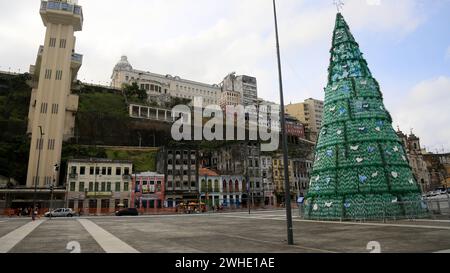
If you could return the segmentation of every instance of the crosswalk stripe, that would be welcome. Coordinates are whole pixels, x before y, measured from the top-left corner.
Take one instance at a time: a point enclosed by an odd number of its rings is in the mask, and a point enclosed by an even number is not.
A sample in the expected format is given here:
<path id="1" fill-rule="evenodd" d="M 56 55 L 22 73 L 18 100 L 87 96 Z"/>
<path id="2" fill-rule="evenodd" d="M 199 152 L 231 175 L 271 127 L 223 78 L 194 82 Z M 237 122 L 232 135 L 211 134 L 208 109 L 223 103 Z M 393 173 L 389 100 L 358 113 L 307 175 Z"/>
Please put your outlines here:
<path id="1" fill-rule="evenodd" d="M 437 254 L 442 253 L 446 254 L 450 253 L 450 249 L 446 250 L 444 250 L 436 252 L 433 252 Z"/>
<path id="2" fill-rule="evenodd" d="M 91 221 L 86 219 L 77 219 L 80 223 L 89 233 L 103 249 L 107 253 L 140 253 L 138 251 L 110 233 L 97 225 Z"/>
<path id="3" fill-rule="evenodd" d="M 44 220 L 35 220 L 37 221 L 30 222 L 20 227 L 9 233 L 1 238 L 0 239 L 0 253 L 6 253 L 10 251 L 10 250 L 27 236 L 42 223 L 46 221 Z"/>

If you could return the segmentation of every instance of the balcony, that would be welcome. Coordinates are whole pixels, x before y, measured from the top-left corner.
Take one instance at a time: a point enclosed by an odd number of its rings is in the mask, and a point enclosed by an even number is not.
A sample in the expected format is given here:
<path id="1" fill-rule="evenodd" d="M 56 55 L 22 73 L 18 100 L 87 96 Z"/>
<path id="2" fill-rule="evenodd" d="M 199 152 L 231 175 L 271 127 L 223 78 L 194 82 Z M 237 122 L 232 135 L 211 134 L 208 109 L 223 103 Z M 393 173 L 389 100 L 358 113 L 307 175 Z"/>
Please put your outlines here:
<path id="1" fill-rule="evenodd" d="M 83 20 L 82 6 L 74 5 L 69 3 L 57 1 L 41 1 L 40 12 L 45 25 L 46 25 L 49 20 L 53 23 L 66 24 L 70 24 L 74 26 L 74 31 L 78 31 L 82 30 Z M 66 15 L 74 15 L 70 17 Z"/>
<path id="2" fill-rule="evenodd" d="M 69 179 L 78 179 L 78 174 L 69 174 Z"/>
<path id="3" fill-rule="evenodd" d="M 132 179 L 131 175 L 124 175 L 122 176 L 123 180 L 131 181 L 130 180 Z"/>
<path id="4" fill-rule="evenodd" d="M 75 53 L 73 53 L 72 56 L 72 62 L 79 63 L 81 66 L 83 59 L 83 55 Z"/>

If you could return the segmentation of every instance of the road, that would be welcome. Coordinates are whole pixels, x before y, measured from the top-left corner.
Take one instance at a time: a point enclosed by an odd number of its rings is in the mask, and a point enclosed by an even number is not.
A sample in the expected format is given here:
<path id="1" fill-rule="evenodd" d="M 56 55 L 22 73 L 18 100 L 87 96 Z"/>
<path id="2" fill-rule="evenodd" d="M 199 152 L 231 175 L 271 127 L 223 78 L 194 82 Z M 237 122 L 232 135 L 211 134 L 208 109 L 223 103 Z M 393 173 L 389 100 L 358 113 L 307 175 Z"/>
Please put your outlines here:
<path id="1" fill-rule="evenodd" d="M 253 212 L 250 216 L 244 212 L 213 214 L 187 215 L 146 216 L 122 218 L 118 217 L 88 217 L 65 219 L 40 219 L 34 222 L 29 219 L 0 218 L 0 253 L 67 253 L 71 252 L 96 253 L 249 253 L 327 253 L 331 252 L 364 253 L 370 252 L 367 247 L 368 242 L 378 242 L 382 252 L 427 252 L 450 252 L 450 220 L 440 220 L 400 221 L 385 223 L 374 223 L 326 222 L 308 221 L 295 217 L 293 221 L 295 246 L 288 246 L 286 242 L 286 224 L 283 210 Z"/>

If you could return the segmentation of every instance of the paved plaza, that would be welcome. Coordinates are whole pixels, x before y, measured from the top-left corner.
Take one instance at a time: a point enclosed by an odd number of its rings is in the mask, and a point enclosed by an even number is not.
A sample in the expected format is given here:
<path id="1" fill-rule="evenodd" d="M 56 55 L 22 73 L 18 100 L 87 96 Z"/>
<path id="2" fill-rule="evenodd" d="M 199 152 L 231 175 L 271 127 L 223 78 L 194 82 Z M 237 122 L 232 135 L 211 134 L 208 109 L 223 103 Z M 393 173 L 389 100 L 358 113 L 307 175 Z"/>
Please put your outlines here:
<path id="1" fill-rule="evenodd" d="M 88 217 L 64 219 L 40 219 L 34 222 L 27 218 L 0 218 L 0 253 L 68 253 L 72 252 L 93 253 L 252 253 L 305 253 L 352 252 L 368 253 L 368 242 L 378 242 L 382 252 L 450 252 L 450 220 L 440 220 L 400 221 L 384 223 L 371 222 L 365 223 L 306 221 L 294 216 L 294 232 L 295 246 L 286 245 L 286 222 L 283 210 L 255 211 L 250 215 L 244 212 L 213 214 L 187 215 L 145 216 L 123 218 L 119 217 Z"/>

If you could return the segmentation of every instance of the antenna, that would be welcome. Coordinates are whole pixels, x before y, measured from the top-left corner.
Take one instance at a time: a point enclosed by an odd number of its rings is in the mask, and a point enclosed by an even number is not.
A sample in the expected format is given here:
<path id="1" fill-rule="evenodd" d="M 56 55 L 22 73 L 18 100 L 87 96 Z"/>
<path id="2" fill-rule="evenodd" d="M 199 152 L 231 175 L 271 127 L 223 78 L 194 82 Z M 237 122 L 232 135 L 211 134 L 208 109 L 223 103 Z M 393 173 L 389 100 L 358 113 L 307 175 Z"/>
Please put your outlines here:
<path id="1" fill-rule="evenodd" d="M 343 0 L 333 0 L 333 3 L 336 7 L 338 12 L 340 13 L 342 11 L 343 7 L 345 4 Z"/>

